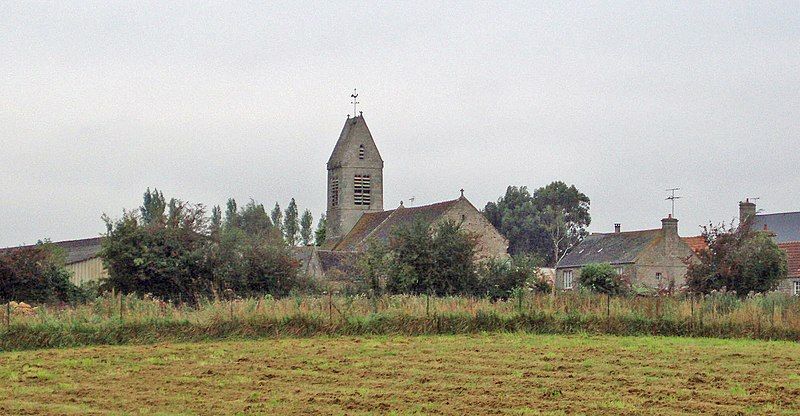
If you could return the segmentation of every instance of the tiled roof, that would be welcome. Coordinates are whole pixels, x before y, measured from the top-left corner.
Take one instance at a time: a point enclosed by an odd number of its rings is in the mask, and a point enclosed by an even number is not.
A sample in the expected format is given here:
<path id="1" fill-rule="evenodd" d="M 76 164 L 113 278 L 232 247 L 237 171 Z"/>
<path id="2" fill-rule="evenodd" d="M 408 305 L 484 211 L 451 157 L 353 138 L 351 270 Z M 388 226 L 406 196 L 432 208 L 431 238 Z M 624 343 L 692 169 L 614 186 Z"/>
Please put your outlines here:
<path id="1" fill-rule="evenodd" d="M 395 211 L 393 210 L 371 213 L 364 213 L 356 224 L 351 230 L 336 246 L 336 249 L 352 251 L 357 249 L 359 245 L 367 236 L 370 233 Z"/>
<path id="2" fill-rule="evenodd" d="M 98 256 L 101 248 L 102 237 L 101 237 L 53 242 L 53 244 L 63 249 L 66 255 L 66 264 L 71 264 L 76 263 L 94 258 Z M 11 248 L 3 249 L 2 251 L 14 249 L 18 247 L 9 247 Z M 32 245 L 19 247 L 32 247 Z"/>
<path id="3" fill-rule="evenodd" d="M 579 267 L 591 263 L 601 263 L 622 264 L 634 262 L 641 251 L 657 241 L 662 235 L 662 229 L 653 229 L 638 231 L 602 234 L 598 233 L 587 236 L 579 245 L 575 247 L 558 263 L 558 267 Z"/>
<path id="4" fill-rule="evenodd" d="M 682 237 L 682 240 L 687 243 L 692 250 L 696 253 L 698 253 L 702 250 L 708 248 L 706 238 L 702 235 L 697 236 L 689 237 Z"/>
<path id="5" fill-rule="evenodd" d="M 753 221 L 753 230 L 767 230 L 775 233 L 775 238 L 777 243 L 800 241 L 800 212 L 784 212 L 786 213 L 762 214 L 756 215 Z"/>
<path id="6" fill-rule="evenodd" d="M 359 250 L 370 238 L 378 241 L 387 242 L 392 232 L 396 227 L 409 225 L 417 220 L 430 223 L 434 222 L 452 207 L 458 203 L 461 199 L 456 199 L 429 205 L 409 208 L 401 207 L 394 210 L 365 214 L 361 217 L 354 227 L 336 247 L 337 250 Z"/>
<path id="7" fill-rule="evenodd" d="M 787 255 L 788 277 L 800 277 L 800 241 L 794 241 L 792 242 L 787 242 L 779 243 L 778 246 L 785 251 Z"/>

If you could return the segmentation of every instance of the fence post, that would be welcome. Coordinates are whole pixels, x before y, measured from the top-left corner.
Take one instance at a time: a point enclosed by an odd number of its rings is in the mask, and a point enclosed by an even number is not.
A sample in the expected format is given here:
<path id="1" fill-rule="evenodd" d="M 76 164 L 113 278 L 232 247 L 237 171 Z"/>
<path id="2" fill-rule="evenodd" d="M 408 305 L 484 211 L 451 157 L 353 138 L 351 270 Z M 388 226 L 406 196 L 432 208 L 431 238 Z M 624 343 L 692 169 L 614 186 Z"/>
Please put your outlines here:
<path id="1" fill-rule="evenodd" d="M 6 325 L 8 331 L 10 328 L 11 304 L 10 306 L 10 299 L 6 304 Z"/>
<path id="2" fill-rule="evenodd" d="M 426 293 L 426 317 L 430 316 L 429 315 L 430 303 L 430 292 Z"/>
<path id="3" fill-rule="evenodd" d="M 607 295 L 607 319 L 610 318 L 610 301 L 611 297 L 610 293 L 608 294 Z"/>
<path id="4" fill-rule="evenodd" d="M 332 292 L 330 292 L 328 293 L 329 307 L 329 321 L 332 322 L 332 312 L 333 308 L 332 303 Z"/>

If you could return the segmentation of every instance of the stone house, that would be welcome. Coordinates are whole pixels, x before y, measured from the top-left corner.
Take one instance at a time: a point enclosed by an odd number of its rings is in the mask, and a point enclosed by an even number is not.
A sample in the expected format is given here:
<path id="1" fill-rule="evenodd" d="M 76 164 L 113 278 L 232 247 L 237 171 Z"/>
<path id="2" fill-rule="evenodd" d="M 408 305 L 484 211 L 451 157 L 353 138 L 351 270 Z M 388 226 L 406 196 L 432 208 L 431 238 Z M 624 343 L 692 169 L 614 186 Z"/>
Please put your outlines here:
<path id="1" fill-rule="evenodd" d="M 776 243 L 787 255 L 788 277 L 779 283 L 778 291 L 792 295 L 800 296 L 800 212 L 788 212 L 767 214 L 757 213 L 756 204 L 747 199 L 739 204 L 739 215 L 740 223 L 749 218 L 753 218 L 752 229 L 761 230 L 771 233 Z"/>
<path id="2" fill-rule="evenodd" d="M 655 289 L 677 289 L 685 285 L 685 279 L 687 268 L 686 261 L 696 257 L 691 243 L 696 243 L 695 238 L 683 239 L 678 234 L 678 220 L 669 216 L 661 220 L 663 227 L 656 229 L 622 232 L 620 224 L 616 224 L 614 233 L 594 233 L 588 236 L 559 261 L 556 267 L 556 289 L 571 290 L 577 288 L 580 274 L 580 268 L 591 263 L 609 263 L 633 282 Z"/>

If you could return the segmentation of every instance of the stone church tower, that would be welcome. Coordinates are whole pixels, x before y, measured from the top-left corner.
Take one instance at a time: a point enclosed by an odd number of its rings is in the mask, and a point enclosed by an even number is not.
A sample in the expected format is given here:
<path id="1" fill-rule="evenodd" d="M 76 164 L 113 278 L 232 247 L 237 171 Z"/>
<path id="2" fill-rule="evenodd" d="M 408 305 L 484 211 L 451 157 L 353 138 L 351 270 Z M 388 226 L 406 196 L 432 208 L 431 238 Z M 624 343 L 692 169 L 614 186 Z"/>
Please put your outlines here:
<path id="1" fill-rule="evenodd" d="M 327 187 L 327 240 L 334 244 L 351 230 L 363 213 L 383 211 L 383 169 L 384 163 L 362 115 L 346 119 L 346 121 L 339 138 L 327 163 L 328 176 Z"/>

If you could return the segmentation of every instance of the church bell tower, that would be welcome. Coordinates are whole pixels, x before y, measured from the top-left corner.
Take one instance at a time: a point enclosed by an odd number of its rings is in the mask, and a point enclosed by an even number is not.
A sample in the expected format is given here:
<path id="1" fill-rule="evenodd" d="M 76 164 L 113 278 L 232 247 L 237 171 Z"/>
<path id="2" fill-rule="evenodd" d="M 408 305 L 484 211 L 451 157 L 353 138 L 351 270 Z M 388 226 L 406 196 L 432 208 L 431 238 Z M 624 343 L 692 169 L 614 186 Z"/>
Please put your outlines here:
<path id="1" fill-rule="evenodd" d="M 327 163 L 327 242 L 336 243 L 352 229 L 363 213 L 383 211 L 383 169 L 384 163 L 365 121 L 362 114 L 347 119 L 332 153 Z"/>

